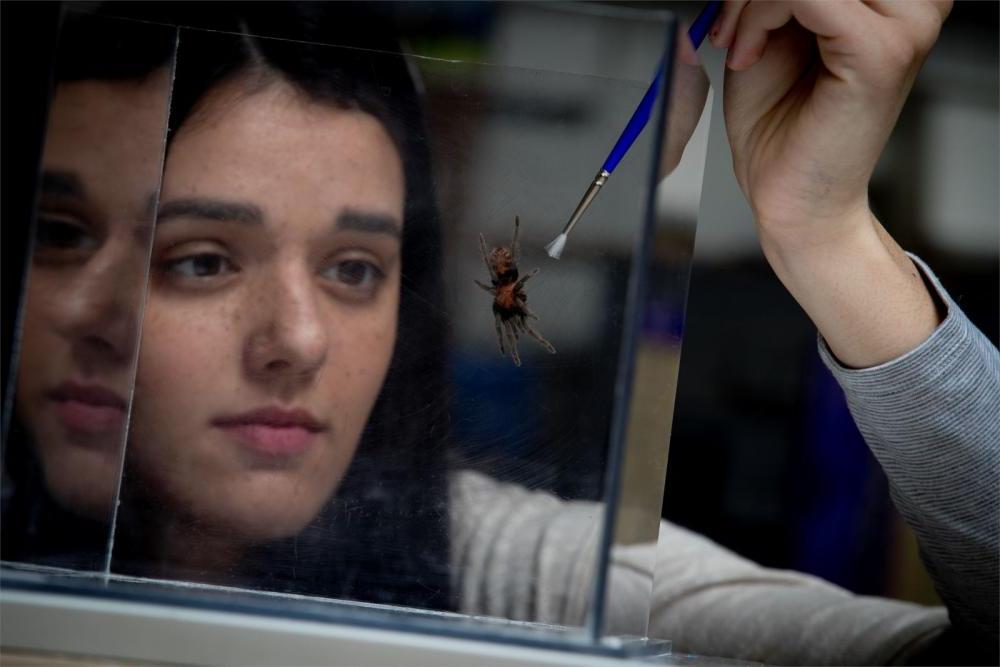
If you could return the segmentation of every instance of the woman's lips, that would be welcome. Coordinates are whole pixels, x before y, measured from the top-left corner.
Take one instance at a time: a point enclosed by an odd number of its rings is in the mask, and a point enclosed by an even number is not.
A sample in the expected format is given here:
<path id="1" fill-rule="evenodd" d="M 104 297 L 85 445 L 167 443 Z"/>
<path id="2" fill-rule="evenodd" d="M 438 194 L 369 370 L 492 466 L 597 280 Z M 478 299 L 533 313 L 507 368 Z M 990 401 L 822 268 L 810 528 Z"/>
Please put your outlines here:
<path id="1" fill-rule="evenodd" d="M 78 433 L 88 435 L 104 435 L 120 433 L 125 425 L 126 401 L 113 391 L 98 385 L 87 385 L 71 382 L 67 382 L 60 385 L 47 394 L 48 398 L 54 402 L 56 414 L 67 429 Z"/>
<path id="2" fill-rule="evenodd" d="M 279 408 L 263 408 L 236 415 L 217 418 L 212 421 L 212 425 L 221 429 L 232 437 L 240 444 L 259 453 L 276 456 L 289 456 L 302 453 L 317 441 L 319 433 L 327 430 L 327 426 L 321 423 L 304 410 L 287 410 Z"/>

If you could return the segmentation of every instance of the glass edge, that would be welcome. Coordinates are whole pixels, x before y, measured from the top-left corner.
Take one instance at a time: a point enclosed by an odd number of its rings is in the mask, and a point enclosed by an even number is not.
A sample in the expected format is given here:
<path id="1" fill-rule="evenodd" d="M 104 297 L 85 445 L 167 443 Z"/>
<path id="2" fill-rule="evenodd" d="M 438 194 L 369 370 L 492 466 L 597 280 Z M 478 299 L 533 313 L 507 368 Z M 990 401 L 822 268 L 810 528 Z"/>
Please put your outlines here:
<path id="1" fill-rule="evenodd" d="M 640 80 L 574 72 L 568 72 L 560 70 L 485 62 L 474 60 L 450 59 L 424 55 L 403 50 L 391 51 L 326 42 L 319 42 L 259 34 L 247 34 L 180 23 L 171 23 L 110 14 L 101 16 L 105 18 L 179 30 L 203 33 L 213 33 L 227 37 L 239 37 L 248 36 L 260 39 L 273 40 L 371 53 L 386 56 L 404 57 L 426 62 L 479 67 L 501 70 L 518 71 L 529 73 L 556 74 L 562 76 L 626 83 L 645 88 L 649 83 Z M 659 21 L 666 26 L 674 20 L 674 14 L 669 10 L 652 11 L 637 9 L 633 9 L 627 13 L 617 14 L 607 14 L 608 17 L 640 22 Z M 70 7 L 64 13 L 95 15 L 84 8 Z M 578 11 L 582 15 L 600 18 L 606 15 L 599 12 Z M 546 7 L 548 3 L 525 3 Z"/>
<path id="2" fill-rule="evenodd" d="M 663 653 L 664 645 L 658 642 L 648 643 L 642 637 L 596 643 L 590 642 L 580 628 L 538 625 L 498 618 L 470 616 L 459 614 L 443 616 L 406 607 L 394 608 L 323 598 L 285 598 L 279 594 L 266 595 L 249 589 L 231 589 L 215 591 L 242 594 L 240 599 L 217 600 L 191 595 L 192 587 L 178 585 L 169 581 L 126 581 L 113 576 L 108 578 L 97 572 L 83 574 L 77 571 L 67 571 L 63 580 L 52 580 L 59 573 L 16 568 L 16 563 L 0 562 L 0 602 L 10 592 L 59 595 L 81 600 L 88 599 L 152 605 L 168 608 L 238 614 L 284 621 L 318 622 L 368 629 L 424 635 L 460 640 L 497 643 L 528 648 L 619 658 Z M 508 627 L 486 627 L 489 622 Z M 300 603 L 305 601 L 313 603 L 307 607 Z"/>
<path id="3" fill-rule="evenodd" d="M 596 644 L 600 642 L 604 627 L 605 601 L 608 585 L 608 571 L 621 491 L 628 413 L 635 367 L 638 337 L 641 328 L 642 310 L 650 268 L 651 241 L 655 226 L 656 204 L 655 191 L 668 107 L 668 94 L 671 82 L 671 67 L 664 67 L 665 74 L 657 104 L 655 134 L 641 230 L 637 236 L 635 257 L 629 277 L 622 343 L 618 356 L 618 374 L 615 385 L 611 427 L 609 432 L 608 461 L 605 471 L 605 490 L 603 495 L 602 524 L 596 554 L 595 578 L 592 591 L 592 601 L 586 625 L 591 642 Z M 665 22 L 664 57 L 673 60 L 677 20 L 672 13 Z"/>
<path id="4" fill-rule="evenodd" d="M 148 298 L 155 237 L 155 230 L 150 235 L 146 244 L 145 269 L 141 291 L 142 295 L 136 316 L 136 339 L 129 367 L 131 381 L 127 399 L 127 405 L 124 429 L 118 455 L 118 475 L 109 525 L 108 538 L 103 567 L 104 576 L 111 576 L 119 509 L 122 503 L 121 496 L 122 486 L 125 475 L 125 467 L 133 410 L 139 360 L 142 344 L 142 333 L 145 310 Z M 169 61 L 169 81 L 167 87 L 160 143 L 158 178 L 156 183 L 154 212 L 158 212 L 162 190 L 167 156 L 174 88 L 177 70 L 177 62 L 180 34 L 180 28 L 173 28 L 172 50 Z"/>

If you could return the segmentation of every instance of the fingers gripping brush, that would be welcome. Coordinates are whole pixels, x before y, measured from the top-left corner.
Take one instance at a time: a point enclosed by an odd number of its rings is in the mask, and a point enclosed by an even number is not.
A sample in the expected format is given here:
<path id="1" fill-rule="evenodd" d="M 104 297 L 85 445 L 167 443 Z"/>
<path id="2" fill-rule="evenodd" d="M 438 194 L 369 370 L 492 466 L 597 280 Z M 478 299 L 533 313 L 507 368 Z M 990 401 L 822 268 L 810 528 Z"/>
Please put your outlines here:
<path id="1" fill-rule="evenodd" d="M 561 233 L 544 247 L 547 253 L 552 259 L 559 259 L 565 247 L 570 233 L 591 204 L 601 188 L 606 182 L 646 125 L 653 109 L 657 96 L 665 78 L 665 58 L 660 64 L 653 80 L 598 173 L 589 186 Z M 687 32 L 695 50 L 702 43 L 721 5 L 721 0 L 711 0 L 704 7 Z"/>

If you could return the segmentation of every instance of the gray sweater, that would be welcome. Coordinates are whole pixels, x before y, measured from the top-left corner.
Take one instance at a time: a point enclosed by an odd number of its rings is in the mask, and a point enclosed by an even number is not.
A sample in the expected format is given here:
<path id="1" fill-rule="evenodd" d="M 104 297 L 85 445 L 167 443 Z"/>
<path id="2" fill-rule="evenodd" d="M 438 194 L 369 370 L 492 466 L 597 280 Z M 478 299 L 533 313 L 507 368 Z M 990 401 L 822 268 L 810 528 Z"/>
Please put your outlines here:
<path id="1" fill-rule="evenodd" d="M 1000 355 L 954 303 L 924 264 L 915 259 L 938 291 L 948 316 L 927 341 L 898 359 L 873 368 L 853 371 L 838 364 L 821 339 L 820 354 L 846 393 L 854 419 L 889 479 L 893 500 L 918 537 L 925 564 L 947 609 L 856 595 L 820 579 L 800 573 L 763 568 L 690 531 L 662 521 L 658 543 L 617 548 L 612 555 L 608 631 L 634 630 L 637 616 L 649 615 L 648 635 L 673 640 L 675 650 L 781 664 L 891 664 L 913 658 L 953 624 L 995 643 L 998 625 L 998 560 L 1000 536 Z M 564 625 L 582 625 L 587 615 L 600 509 L 595 503 L 564 501 L 470 472 L 453 477 L 453 570 L 463 612 Z"/>

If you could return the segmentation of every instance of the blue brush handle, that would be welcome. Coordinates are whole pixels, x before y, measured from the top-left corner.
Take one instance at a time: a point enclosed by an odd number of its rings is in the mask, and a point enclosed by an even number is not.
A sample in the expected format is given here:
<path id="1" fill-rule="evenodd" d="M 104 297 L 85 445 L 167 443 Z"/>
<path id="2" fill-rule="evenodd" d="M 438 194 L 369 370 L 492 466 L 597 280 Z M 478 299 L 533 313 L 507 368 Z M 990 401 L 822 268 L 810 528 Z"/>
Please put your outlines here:
<path id="1" fill-rule="evenodd" d="M 660 63 L 654 78 L 628 123 L 610 153 L 602 167 L 602 172 L 612 173 L 644 128 L 648 121 L 661 86 L 665 77 L 665 58 Z M 709 0 L 689 29 L 688 36 L 696 50 L 699 47 L 706 35 L 721 5 L 721 0 Z"/>

